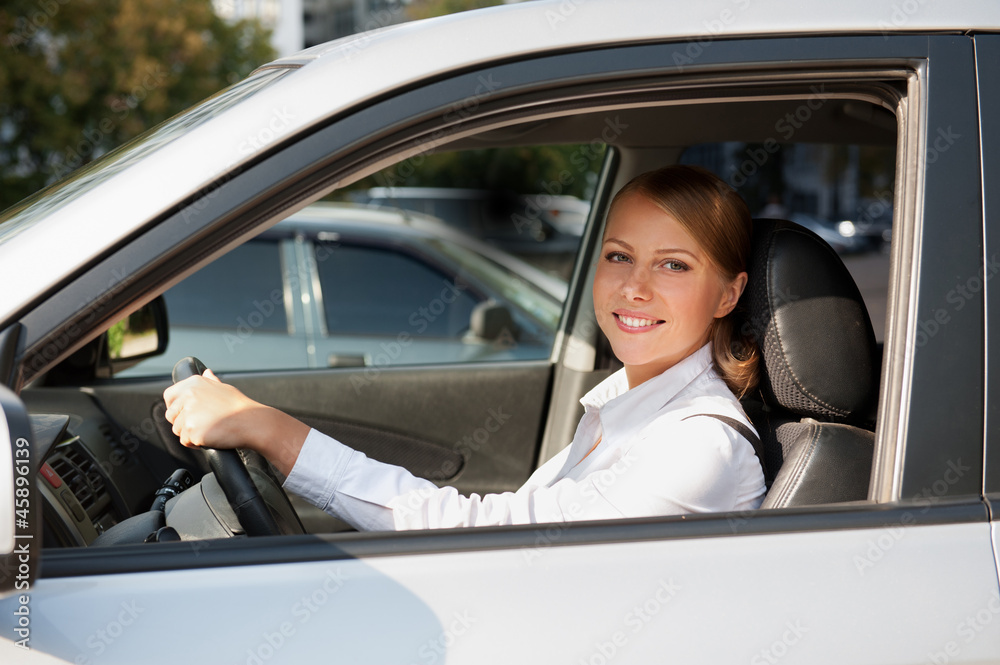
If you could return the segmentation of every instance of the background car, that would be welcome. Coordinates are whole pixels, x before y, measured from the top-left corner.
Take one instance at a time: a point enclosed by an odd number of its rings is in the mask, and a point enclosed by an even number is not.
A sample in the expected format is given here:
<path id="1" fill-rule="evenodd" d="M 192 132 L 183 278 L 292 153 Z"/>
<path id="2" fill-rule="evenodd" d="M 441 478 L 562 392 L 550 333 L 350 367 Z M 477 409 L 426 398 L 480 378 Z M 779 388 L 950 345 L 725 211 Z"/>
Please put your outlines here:
<path id="1" fill-rule="evenodd" d="M 0 507 L 2 658 L 76 662 L 530 662 L 971 663 L 996 662 L 1000 649 L 998 357 L 1000 290 L 996 289 L 1000 161 L 1000 5 L 963 0 L 946 4 L 848 0 L 842 2 L 578 3 L 526 2 L 381 30 L 282 59 L 3 214 L 0 224 Z M 765 441 L 772 484 L 762 510 L 400 533 L 345 533 L 292 507 L 262 464 L 247 465 L 285 527 L 301 519 L 303 532 L 254 535 L 229 503 L 217 472 L 176 442 L 161 415 L 169 376 L 121 377 L 121 367 L 165 349 L 159 295 L 313 202 L 428 154 L 559 145 L 583 155 L 595 141 L 607 146 L 550 353 L 545 359 L 227 372 L 223 380 L 370 455 L 467 492 L 512 491 L 571 439 L 583 409 L 579 399 L 617 367 L 595 323 L 590 288 L 609 200 L 632 176 L 695 153 L 747 197 L 765 191 L 760 174 L 781 175 L 790 201 L 838 201 L 841 210 L 871 194 L 866 183 L 892 183 L 892 243 L 871 283 L 859 288 L 834 251 L 801 226 L 758 224 L 744 322 L 764 348 L 762 385 L 742 402 Z M 118 322 L 134 317 L 150 347 L 129 354 Z M 861 295 L 880 291 L 886 314 L 872 320 Z M 816 145 L 833 145 L 844 160 L 813 159 Z M 796 146 L 796 161 L 777 158 L 779 141 Z M 871 169 L 859 157 L 872 146 L 881 152 Z M 565 179 L 589 179 L 570 159 Z M 277 134 L 267 124 L 278 113 L 289 120 Z"/>
<path id="2" fill-rule="evenodd" d="M 195 354 L 208 365 L 222 371 L 410 364 L 548 358 L 568 287 L 562 281 L 430 217 L 355 205 L 323 203 L 306 207 L 165 292 L 170 341 L 164 354 L 146 359 L 119 376 L 169 374 L 177 358 Z"/>
<path id="3" fill-rule="evenodd" d="M 568 278 L 571 273 L 583 224 L 556 224 L 552 210 L 538 204 L 539 195 L 529 196 L 494 190 L 433 187 L 375 187 L 364 193 L 353 195 L 354 200 L 375 205 L 400 208 L 438 217 L 457 228 L 470 233 L 552 274 Z M 577 208 L 577 220 L 582 211 Z"/>

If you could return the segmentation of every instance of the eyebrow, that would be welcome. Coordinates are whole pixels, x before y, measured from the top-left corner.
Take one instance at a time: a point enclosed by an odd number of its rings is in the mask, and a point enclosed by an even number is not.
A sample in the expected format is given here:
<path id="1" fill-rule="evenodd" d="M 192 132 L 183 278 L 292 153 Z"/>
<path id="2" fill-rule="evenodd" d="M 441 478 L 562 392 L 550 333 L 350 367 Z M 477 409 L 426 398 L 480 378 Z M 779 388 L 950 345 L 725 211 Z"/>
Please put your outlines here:
<path id="1" fill-rule="evenodd" d="M 697 260 L 701 260 L 699 256 L 689 250 L 681 248 L 665 248 L 654 250 L 654 254 L 659 255 L 663 255 L 681 253 L 687 254 Z M 619 245 L 629 251 L 635 251 L 631 245 L 623 240 L 611 237 L 604 240 L 605 243 L 613 243 Z"/>

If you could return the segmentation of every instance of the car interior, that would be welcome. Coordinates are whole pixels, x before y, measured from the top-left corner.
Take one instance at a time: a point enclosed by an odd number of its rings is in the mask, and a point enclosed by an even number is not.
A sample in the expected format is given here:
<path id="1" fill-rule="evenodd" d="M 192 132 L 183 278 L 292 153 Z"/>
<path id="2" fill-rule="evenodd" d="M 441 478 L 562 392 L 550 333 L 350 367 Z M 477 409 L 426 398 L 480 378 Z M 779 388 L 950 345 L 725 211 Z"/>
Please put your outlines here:
<path id="1" fill-rule="evenodd" d="M 634 175 L 668 163 L 697 163 L 718 172 L 760 210 L 770 187 L 798 193 L 785 201 L 811 214 L 824 201 L 855 191 L 853 209 L 833 208 L 862 230 L 867 202 L 888 191 L 891 201 L 901 129 L 897 118 L 906 95 L 906 78 L 883 72 L 855 76 L 819 71 L 793 73 L 777 81 L 703 82 L 620 94 L 612 85 L 580 101 L 517 110 L 487 104 L 450 139 L 433 148 L 438 153 L 556 144 L 606 150 L 568 287 L 573 302 L 565 309 L 551 357 L 534 361 L 247 371 L 222 376 L 252 397 L 274 405 L 374 457 L 469 493 L 515 490 L 537 466 L 569 442 L 582 411 L 579 398 L 619 366 L 594 322 L 589 289 L 605 211 L 612 194 Z M 331 533 L 349 527 L 292 496 L 289 503 L 267 462 L 247 456 L 220 462 L 181 446 L 163 417 L 162 393 L 170 377 L 118 377 L 115 373 L 156 352 L 147 351 L 130 362 L 109 357 L 107 332 L 31 382 L 21 393 L 35 419 L 36 435 L 49 448 L 42 468 L 46 547 L 57 548 L 278 533 Z M 758 340 L 764 364 L 760 388 L 743 403 L 761 437 L 769 491 L 762 509 L 868 501 L 875 446 L 887 298 L 894 268 L 892 250 L 887 244 L 841 256 L 814 232 L 788 220 L 757 218 L 749 283 L 740 302 L 742 321 Z M 254 528 L 233 504 L 232 492 L 261 496 L 274 523 Z M 814 161 L 813 183 L 763 181 L 764 174 L 790 174 L 792 154 Z M 342 185 L 399 165 L 419 152 L 412 146 L 397 153 L 394 166 L 360 164 Z M 159 335 L 169 328 L 169 312 L 159 304 L 143 307 Z M 510 417 L 496 432 L 485 428 L 499 413 Z M 160 292 L 176 281 L 176 275 L 164 273 Z"/>

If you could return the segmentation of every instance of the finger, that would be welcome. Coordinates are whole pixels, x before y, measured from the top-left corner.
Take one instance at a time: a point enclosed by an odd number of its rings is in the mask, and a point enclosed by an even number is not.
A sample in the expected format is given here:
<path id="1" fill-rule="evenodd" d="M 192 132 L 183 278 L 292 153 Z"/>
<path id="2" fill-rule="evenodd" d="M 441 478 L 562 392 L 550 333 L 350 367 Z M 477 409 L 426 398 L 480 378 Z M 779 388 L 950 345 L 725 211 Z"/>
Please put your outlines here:
<path id="1" fill-rule="evenodd" d="M 188 391 L 176 391 L 171 393 L 169 401 L 165 398 L 165 402 L 167 406 L 164 416 L 172 425 L 178 417 L 184 410 L 185 405 L 188 401 L 187 399 L 188 395 Z"/>
<path id="2" fill-rule="evenodd" d="M 163 394 L 164 400 L 168 407 L 169 407 L 179 398 L 190 391 L 195 384 L 195 380 L 201 378 L 197 376 L 193 376 L 185 379 L 166 388 Z"/>
<path id="3" fill-rule="evenodd" d="M 163 398 L 166 405 L 169 409 L 178 395 L 178 391 L 176 388 L 176 384 L 174 384 L 165 389 L 163 393 Z"/>
<path id="4" fill-rule="evenodd" d="M 179 418 L 172 423 L 171 431 L 181 440 L 183 444 L 183 422 Z"/>

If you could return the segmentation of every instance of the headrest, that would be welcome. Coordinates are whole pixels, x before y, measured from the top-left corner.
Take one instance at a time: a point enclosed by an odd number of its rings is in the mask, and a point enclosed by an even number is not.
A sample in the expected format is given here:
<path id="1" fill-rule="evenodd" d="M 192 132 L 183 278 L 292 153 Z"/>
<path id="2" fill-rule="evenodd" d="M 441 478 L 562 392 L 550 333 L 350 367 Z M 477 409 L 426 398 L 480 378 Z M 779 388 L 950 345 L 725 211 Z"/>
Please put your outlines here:
<path id="1" fill-rule="evenodd" d="M 877 398 L 880 356 L 865 303 L 851 275 L 837 253 L 813 232 L 788 221 L 760 219 L 754 222 L 747 286 L 741 299 L 742 325 L 751 332 L 760 347 L 763 359 L 760 385 L 765 404 L 776 404 L 801 416 L 861 424 L 872 419 Z"/>

